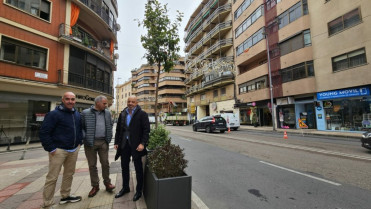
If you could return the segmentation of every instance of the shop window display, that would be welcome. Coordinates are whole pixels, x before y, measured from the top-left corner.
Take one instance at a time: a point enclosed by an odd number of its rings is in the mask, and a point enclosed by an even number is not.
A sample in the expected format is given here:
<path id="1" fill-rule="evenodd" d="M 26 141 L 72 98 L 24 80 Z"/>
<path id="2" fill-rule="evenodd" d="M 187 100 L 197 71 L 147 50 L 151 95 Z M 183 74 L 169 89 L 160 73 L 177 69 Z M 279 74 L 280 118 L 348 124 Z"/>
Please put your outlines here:
<path id="1" fill-rule="evenodd" d="M 282 107 L 278 108 L 278 116 L 279 122 L 278 127 L 285 129 L 295 129 L 296 127 L 296 121 L 295 110 L 294 106 L 290 107 L 290 106 L 286 107 Z"/>
<path id="2" fill-rule="evenodd" d="M 361 131 L 366 128 L 371 128 L 371 116 L 370 112 L 371 106 L 371 99 L 361 98 L 363 99 L 351 99 L 335 100 L 323 101 L 325 111 L 326 127 L 327 130 L 354 131 Z"/>

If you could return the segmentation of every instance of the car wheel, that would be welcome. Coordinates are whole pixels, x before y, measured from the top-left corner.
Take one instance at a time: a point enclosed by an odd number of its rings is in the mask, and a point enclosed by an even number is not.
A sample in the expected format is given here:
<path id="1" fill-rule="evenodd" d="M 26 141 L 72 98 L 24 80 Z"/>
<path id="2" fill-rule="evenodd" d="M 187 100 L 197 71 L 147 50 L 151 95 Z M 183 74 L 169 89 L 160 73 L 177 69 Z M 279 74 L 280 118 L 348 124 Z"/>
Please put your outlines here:
<path id="1" fill-rule="evenodd" d="M 238 129 L 238 127 L 233 128 L 234 131 L 237 131 Z"/>
<path id="2" fill-rule="evenodd" d="M 193 126 L 193 131 L 197 132 L 197 127 L 195 126 Z"/>
<path id="3" fill-rule="evenodd" d="M 224 133 L 226 131 L 224 130 L 220 130 L 220 133 Z"/>
<path id="4" fill-rule="evenodd" d="M 207 126 L 205 130 L 207 133 L 211 133 L 211 129 L 210 126 Z"/>

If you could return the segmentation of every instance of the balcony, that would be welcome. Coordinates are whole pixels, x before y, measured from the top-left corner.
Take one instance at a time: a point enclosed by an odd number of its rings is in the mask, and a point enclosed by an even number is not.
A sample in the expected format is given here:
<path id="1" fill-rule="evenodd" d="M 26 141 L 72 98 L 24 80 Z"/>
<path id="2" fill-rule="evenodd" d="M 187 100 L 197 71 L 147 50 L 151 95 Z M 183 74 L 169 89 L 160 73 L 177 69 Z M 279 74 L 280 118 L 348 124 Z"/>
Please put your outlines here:
<path id="1" fill-rule="evenodd" d="M 76 4 L 80 9 L 79 19 L 88 25 L 90 25 L 94 26 L 95 33 L 97 34 L 104 35 L 103 39 L 110 39 L 114 40 L 115 43 L 117 43 L 117 30 L 118 28 L 115 20 L 110 18 L 106 11 L 102 9 L 102 1 L 80 0 L 72 0 L 72 2 Z"/>
<path id="2" fill-rule="evenodd" d="M 223 52 L 224 52 L 233 46 L 233 39 L 231 38 L 227 39 L 223 39 L 218 41 L 207 50 L 205 51 L 194 59 L 190 61 L 186 64 L 186 69 L 193 67 L 196 64 L 206 59 L 209 59 L 210 56 L 216 54 L 214 55 L 218 55 L 220 51 Z"/>
<path id="3" fill-rule="evenodd" d="M 187 69 L 194 72 L 185 80 L 186 85 L 187 84 L 191 84 L 193 80 L 199 80 L 200 76 L 204 75 L 207 72 L 211 70 L 216 71 L 233 71 L 234 67 L 233 59 L 232 55 L 227 57 L 223 57 L 211 62 L 207 60 L 201 59 L 196 58 L 190 62 L 190 66 L 192 66 L 196 64 L 196 63 L 205 62 L 207 61 L 209 63 L 203 63 L 201 68 L 195 68 L 191 69 L 187 64 Z"/>
<path id="4" fill-rule="evenodd" d="M 77 86 L 94 90 L 111 95 L 113 94 L 113 91 L 111 86 L 100 81 L 95 80 L 87 77 L 69 72 L 68 77 L 68 84 L 71 85 Z"/>
<path id="5" fill-rule="evenodd" d="M 110 65 L 112 70 L 116 71 L 116 59 L 112 58 L 111 57 L 109 50 L 105 49 L 101 42 L 94 41 L 92 40 L 86 41 L 82 41 L 81 33 L 77 30 L 74 28 L 69 26 L 69 25 L 63 23 L 59 25 L 59 40 L 61 43 L 68 44 L 72 45 L 97 56 Z"/>
<path id="6" fill-rule="evenodd" d="M 200 48 L 211 39 L 220 34 L 221 38 L 222 37 L 232 28 L 232 21 L 228 21 L 219 24 L 215 27 L 205 36 L 191 48 L 186 56 L 186 59 L 188 59 L 188 55 L 190 54 L 196 53 L 197 54 L 198 49 L 202 49 Z"/>
<path id="7" fill-rule="evenodd" d="M 232 8 L 231 4 L 225 4 L 225 5 L 218 7 L 207 19 L 203 20 L 200 17 L 199 22 L 203 22 L 197 29 L 197 25 L 193 26 L 194 27 L 190 27 L 189 26 L 190 30 L 194 30 L 196 31 L 187 31 L 187 36 L 188 37 L 184 38 L 185 43 L 189 43 L 194 40 L 193 39 L 199 35 L 200 29 L 201 27 L 201 30 L 207 28 L 208 25 L 212 23 L 215 23 L 214 20 L 218 19 L 224 19 L 228 14 L 231 10 Z M 194 21 L 196 20 L 198 19 L 194 19 Z M 199 24 L 198 22 L 195 24 Z M 193 24 L 193 23 L 194 22 L 190 23 Z"/>
<path id="8" fill-rule="evenodd" d="M 234 76 L 232 72 L 228 71 L 224 72 L 213 72 L 205 76 L 209 79 L 204 83 L 205 88 L 209 88 L 210 86 L 215 87 L 223 86 L 227 84 L 234 83 Z"/>

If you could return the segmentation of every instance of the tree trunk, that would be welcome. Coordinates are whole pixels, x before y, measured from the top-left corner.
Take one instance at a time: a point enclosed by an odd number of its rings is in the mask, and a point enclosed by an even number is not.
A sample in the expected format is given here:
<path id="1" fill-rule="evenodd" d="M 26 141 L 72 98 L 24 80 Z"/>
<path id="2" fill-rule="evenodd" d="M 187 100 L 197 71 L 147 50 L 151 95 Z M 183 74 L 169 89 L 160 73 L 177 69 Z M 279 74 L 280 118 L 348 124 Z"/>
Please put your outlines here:
<path id="1" fill-rule="evenodd" d="M 157 112 L 158 100 L 158 90 L 159 84 L 160 70 L 161 64 L 159 61 L 158 65 L 158 69 L 156 81 L 155 96 L 155 112 L 154 110 L 155 118 L 155 126 L 156 130 L 158 126 L 158 116 L 157 118 L 158 114 Z"/>

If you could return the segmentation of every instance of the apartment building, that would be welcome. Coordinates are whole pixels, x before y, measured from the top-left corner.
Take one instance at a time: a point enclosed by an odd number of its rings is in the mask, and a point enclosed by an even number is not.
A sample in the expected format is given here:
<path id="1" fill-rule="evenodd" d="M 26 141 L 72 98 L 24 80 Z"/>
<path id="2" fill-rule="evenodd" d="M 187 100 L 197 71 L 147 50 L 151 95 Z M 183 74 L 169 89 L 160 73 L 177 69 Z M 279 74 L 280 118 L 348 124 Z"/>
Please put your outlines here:
<path id="1" fill-rule="evenodd" d="M 370 24 L 368 17 L 369 1 L 337 1 L 325 0 L 321 1 L 293 0 L 235 0 L 233 6 L 234 19 L 233 23 L 234 35 L 234 45 L 236 53 L 235 62 L 237 69 L 236 81 L 238 102 L 236 106 L 240 109 L 241 124 L 256 124 L 264 126 L 272 126 L 272 109 L 274 114 L 273 119 L 277 128 L 300 128 L 299 119 L 311 129 L 342 131 L 358 131 L 368 126 L 371 121 L 369 95 L 370 75 L 367 71 L 367 48 L 370 44 L 370 39 L 367 34 Z M 270 87 L 270 77 L 272 81 L 272 91 Z"/>
<path id="2" fill-rule="evenodd" d="M 93 105 L 95 97 L 102 94 L 108 97 L 110 103 L 112 103 L 113 93 L 112 80 L 116 65 L 115 60 L 118 56 L 113 53 L 117 44 L 117 31 L 120 26 L 116 24 L 117 12 L 117 0 L 100 0 L 94 1 L 72 0 L 61 1 L 51 0 L 22 1 L 14 0 L 5 0 L 0 3 L 0 111 L 1 143 L 4 143 L 4 134 L 13 143 L 25 142 L 28 138 L 32 141 L 38 141 L 38 131 L 46 113 L 53 109 L 61 102 L 61 98 L 64 92 L 71 91 L 76 94 L 76 108 L 80 111 Z"/>
<path id="3" fill-rule="evenodd" d="M 131 78 L 130 78 L 122 84 L 118 84 L 116 87 L 116 92 L 115 103 L 116 109 L 114 110 L 116 113 L 120 113 L 123 109 L 127 107 L 127 100 L 130 95 L 131 97 L 132 87 L 132 83 Z"/>
<path id="4" fill-rule="evenodd" d="M 316 108 L 317 122 L 317 128 L 321 130 L 344 131 L 360 131 L 371 126 L 371 102 L 370 91 L 371 77 L 369 61 L 371 60 L 371 39 L 370 35 L 371 29 L 371 2 L 366 0 L 354 1 L 340 1 L 328 0 L 326 1 L 308 1 L 309 12 L 314 12 L 310 16 L 314 66 L 317 91 L 316 98 L 318 102 L 318 107 Z"/>
<path id="5" fill-rule="evenodd" d="M 171 114 L 186 115 L 187 109 L 187 105 L 185 95 L 185 74 L 184 67 L 185 69 L 184 58 L 180 58 L 176 63 L 172 70 L 168 73 L 161 70 L 159 79 L 158 96 L 158 114 L 161 121 L 166 115 Z M 149 115 L 151 120 L 154 120 L 155 106 L 155 95 L 157 75 L 157 66 L 153 65 L 143 64 L 140 68 L 132 70 L 132 94 L 136 96 L 138 100 L 138 103 L 145 112 Z"/>
<path id="6" fill-rule="evenodd" d="M 187 86 L 187 90 L 186 94 L 189 114 L 192 119 L 198 119 L 210 115 L 223 112 L 235 112 L 235 88 L 234 81 L 235 75 L 233 42 L 232 19 L 232 0 L 202 0 L 200 4 L 189 18 L 188 22 L 185 28 L 185 50 L 186 71 L 187 77 L 185 81 Z"/>

